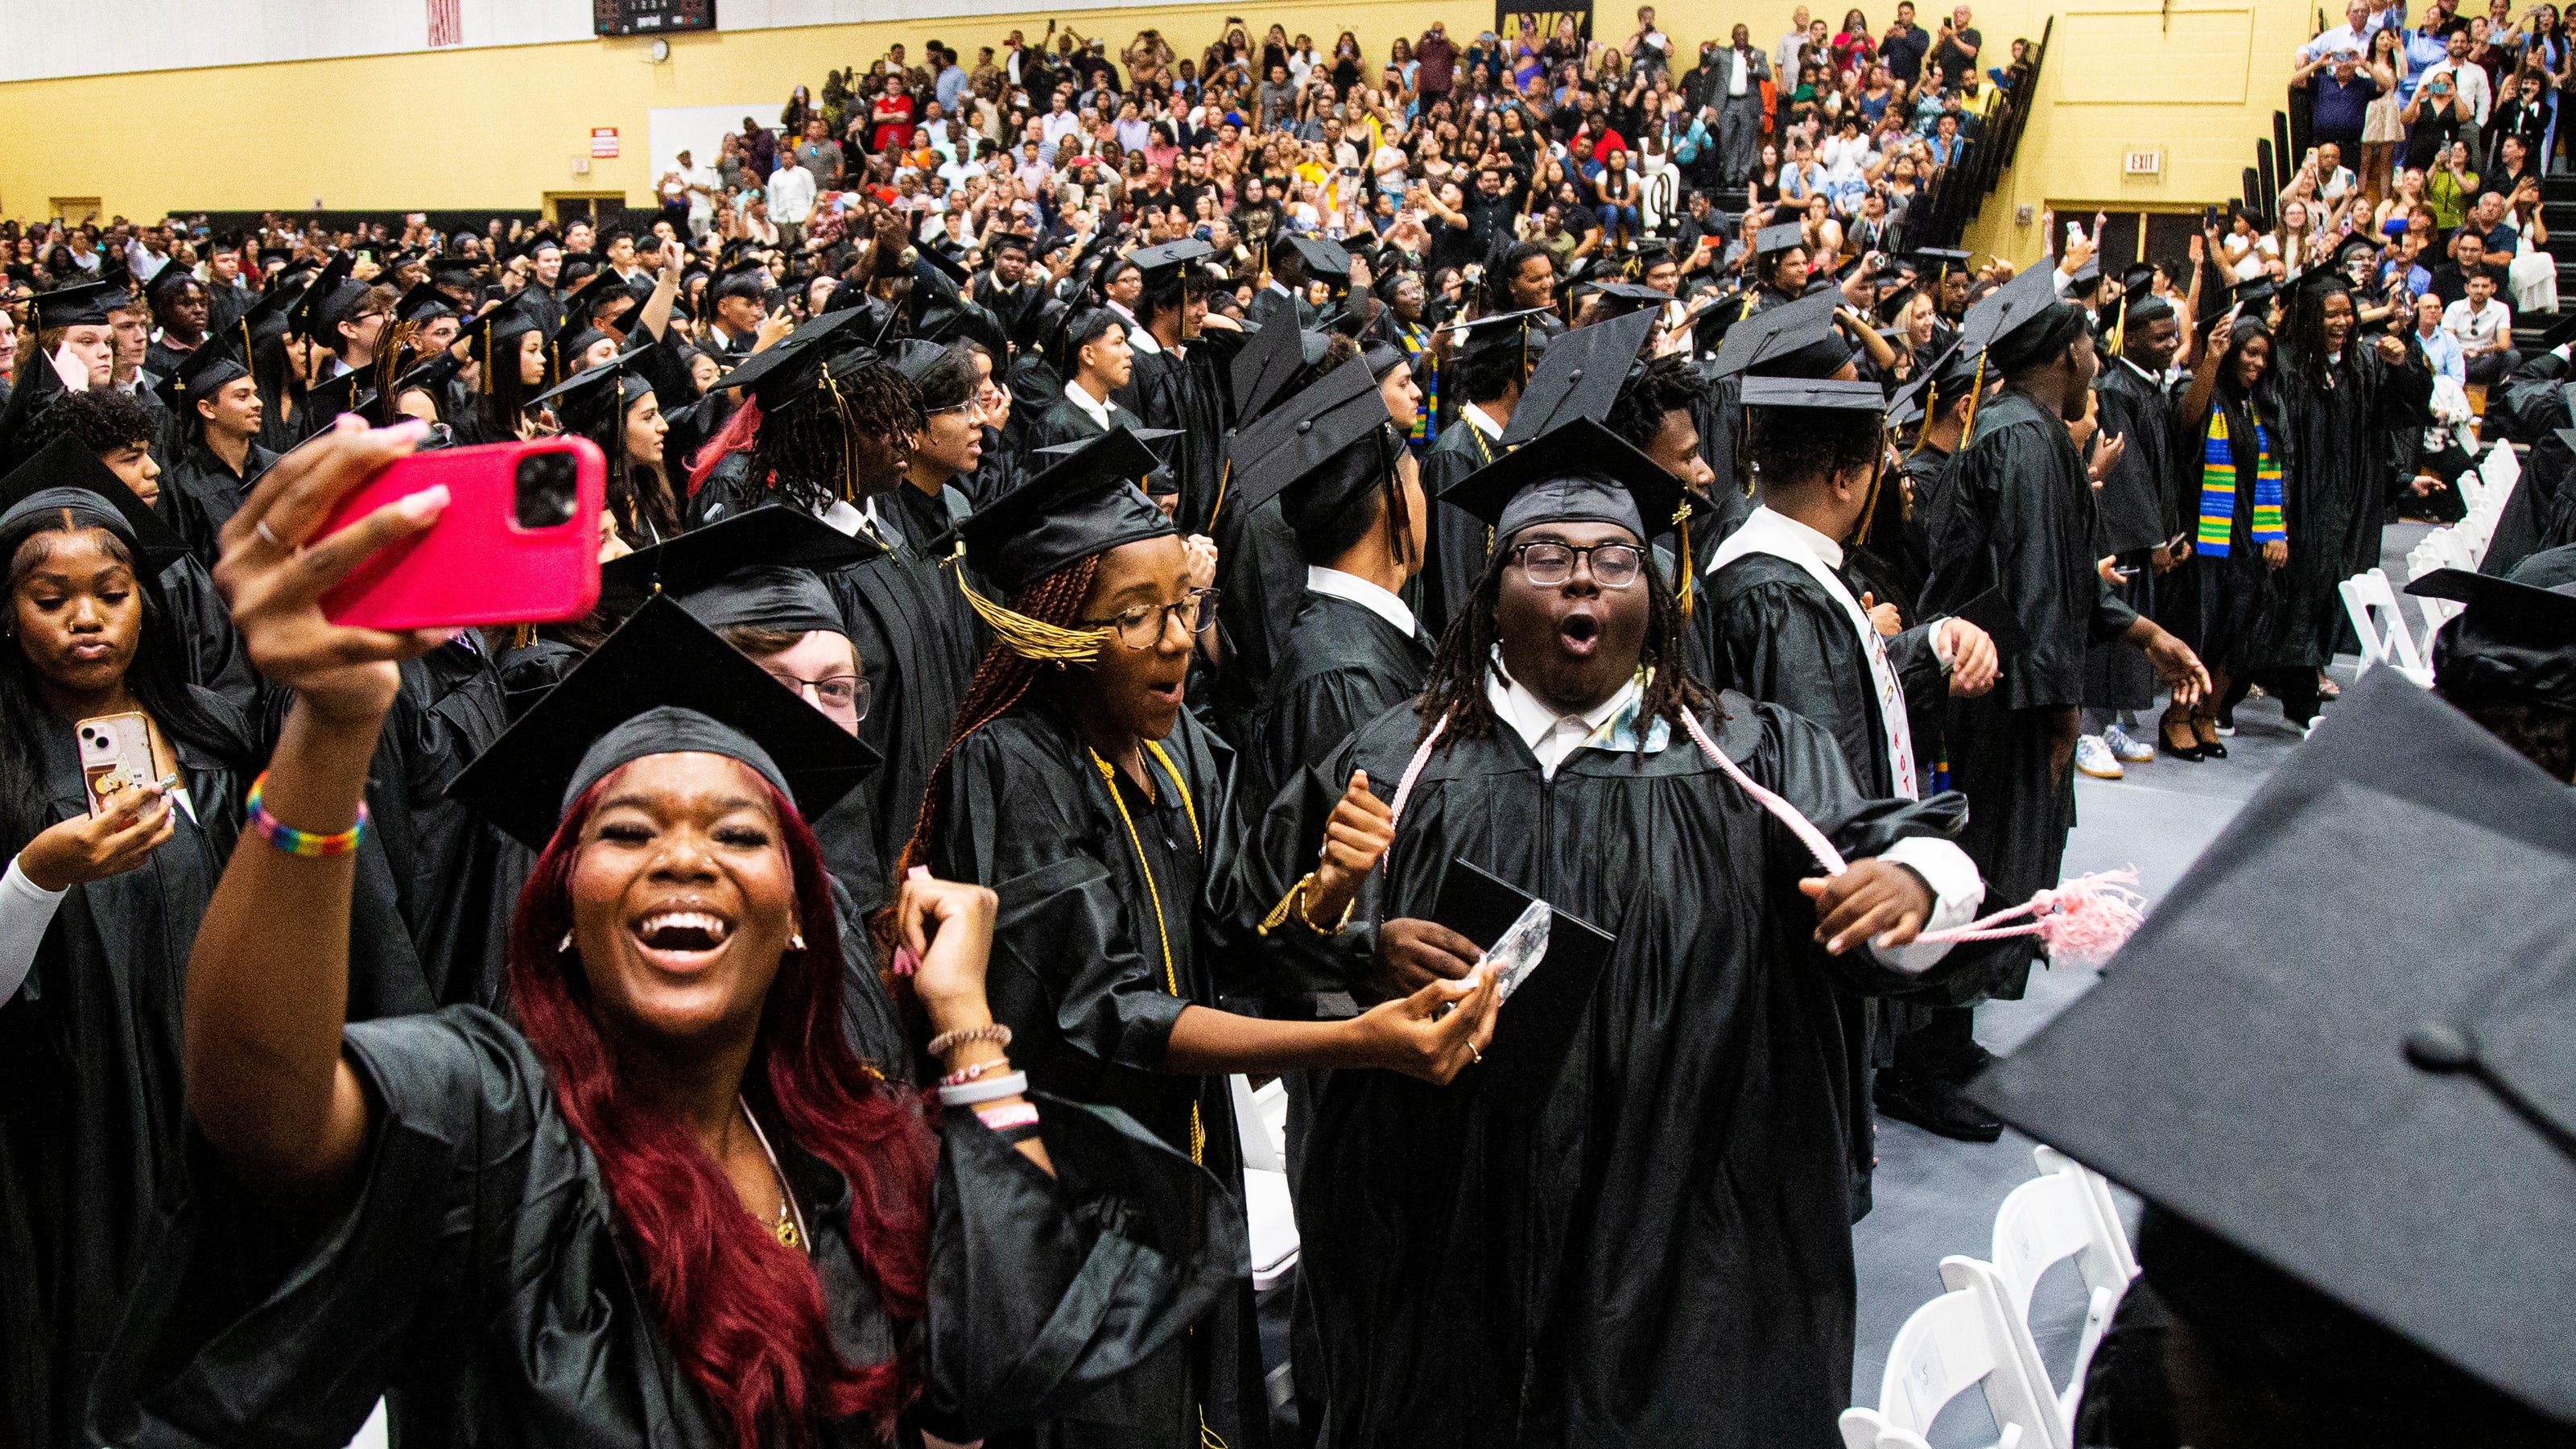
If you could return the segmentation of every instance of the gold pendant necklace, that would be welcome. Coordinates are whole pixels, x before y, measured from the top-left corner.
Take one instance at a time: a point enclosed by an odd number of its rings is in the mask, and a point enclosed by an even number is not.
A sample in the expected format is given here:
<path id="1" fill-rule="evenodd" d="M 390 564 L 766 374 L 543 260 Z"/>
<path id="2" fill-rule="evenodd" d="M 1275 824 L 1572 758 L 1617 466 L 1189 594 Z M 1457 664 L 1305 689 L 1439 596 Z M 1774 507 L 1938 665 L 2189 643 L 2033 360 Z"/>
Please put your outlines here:
<path id="1" fill-rule="evenodd" d="M 782 1245 L 808 1251 L 810 1239 L 804 1228 L 801 1210 L 796 1204 L 780 1163 L 756 1117 L 738 1095 L 738 1105 L 762 1148 L 779 1192 L 779 1211 L 771 1230 Z"/>

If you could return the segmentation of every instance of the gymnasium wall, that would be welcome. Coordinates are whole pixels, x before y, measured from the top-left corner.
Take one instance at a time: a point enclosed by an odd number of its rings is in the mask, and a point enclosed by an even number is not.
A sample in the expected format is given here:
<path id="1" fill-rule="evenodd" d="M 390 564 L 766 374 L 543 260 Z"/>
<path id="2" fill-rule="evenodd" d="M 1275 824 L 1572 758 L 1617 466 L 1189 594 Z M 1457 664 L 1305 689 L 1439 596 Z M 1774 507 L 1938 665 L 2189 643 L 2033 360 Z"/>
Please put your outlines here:
<path id="1" fill-rule="evenodd" d="M 1054 15 L 1117 48 L 1147 25 L 1194 54 L 1230 15 L 1313 34 L 1321 47 L 1347 27 L 1373 57 L 1441 17 L 1460 42 L 1492 23 L 1491 9 L 1440 0 L 1364 0 L 1338 5 L 1157 4 L 958 16 L 954 0 L 721 0 L 719 32 L 671 37 L 669 59 L 655 64 L 647 40 L 587 38 L 588 0 L 456 0 L 463 44 L 427 49 L 420 0 L 124 0 L 70 17 L 44 0 L 0 0 L 0 75 L 36 76 L 0 85 L 0 215 L 42 217 L 58 199 L 97 198 L 105 213 L 143 217 L 194 210 L 535 207 L 544 196 L 621 195 L 636 206 L 651 200 L 653 113 L 748 105 L 768 124 L 794 83 L 819 86 L 825 71 L 938 37 L 972 55 L 1016 27 L 1035 39 Z M 2234 195 L 2312 17 L 2270 0 L 2177 0 L 2169 7 L 2130 3 L 2064 10 L 2019 160 L 1970 231 L 1969 245 L 2024 260 L 2038 254 L 2037 208 L 2193 208 Z M 1742 18 L 1766 49 L 1786 30 L 1789 4 L 1663 4 L 1660 21 L 1687 50 Z M 2037 36 L 2051 9 L 2039 0 L 1998 0 L 1975 7 L 1988 62 L 2000 65 L 2015 35 Z M 81 44 L 34 32 L 40 11 L 56 29 L 114 12 L 116 36 L 91 32 Z M 1630 6 L 1609 0 L 1595 28 L 1615 44 L 1629 30 Z M 2125 176 L 2122 160 L 2133 149 L 2158 152 L 2159 175 Z M 616 129 L 618 156 L 592 158 L 595 128 Z M 805 24 L 800 20 L 886 14 L 853 23 Z M 1883 25 L 1889 5 L 1867 0 L 1871 19 Z M 113 74 L 68 73 L 102 59 Z"/>

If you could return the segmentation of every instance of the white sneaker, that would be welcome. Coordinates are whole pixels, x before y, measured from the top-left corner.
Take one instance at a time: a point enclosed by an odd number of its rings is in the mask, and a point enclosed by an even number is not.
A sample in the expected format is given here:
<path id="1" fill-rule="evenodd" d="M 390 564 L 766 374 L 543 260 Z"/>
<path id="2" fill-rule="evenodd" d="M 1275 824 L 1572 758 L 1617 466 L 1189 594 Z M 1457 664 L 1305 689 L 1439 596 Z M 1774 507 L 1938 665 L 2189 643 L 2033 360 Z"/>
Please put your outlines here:
<path id="1" fill-rule="evenodd" d="M 2114 723 L 2105 730 L 2103 738 L 2111 754 L 2124 763 L 2142 763 L 2152 760 L 2156 753 L 2154 746 L 2129 735 L 2121 725 Z"/>
<path id="2" fill-rule="evenodd" d="M 2102 736 L 2086 735 L 2080 738 L 2075 754 L 2075 767 L 2088 776 L 2101 779 L 2122 779 L 2126 772 Z"/>

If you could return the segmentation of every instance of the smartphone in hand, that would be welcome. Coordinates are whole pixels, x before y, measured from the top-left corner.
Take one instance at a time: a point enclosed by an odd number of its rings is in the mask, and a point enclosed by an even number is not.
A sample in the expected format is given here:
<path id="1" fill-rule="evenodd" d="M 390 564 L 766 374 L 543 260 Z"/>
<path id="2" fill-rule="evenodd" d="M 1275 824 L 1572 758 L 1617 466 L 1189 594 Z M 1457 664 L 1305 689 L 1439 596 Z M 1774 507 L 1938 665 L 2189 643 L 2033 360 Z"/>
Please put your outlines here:
<path id="1" fill-rule="evenodd" d="M 451 500 L 431 529 L 378 551 L 322 598 L 323 614 L 336 624 L 391 630 L 566 621 L 588 613 L 599 596 L 598 532 L 605 491 L 605 459 L 585 437 L 559 436 L 539 440 L 413 453 L 341 501 L 320 532 L 333 533 L 387 504 L 433 486 L 446 486 Z"/>

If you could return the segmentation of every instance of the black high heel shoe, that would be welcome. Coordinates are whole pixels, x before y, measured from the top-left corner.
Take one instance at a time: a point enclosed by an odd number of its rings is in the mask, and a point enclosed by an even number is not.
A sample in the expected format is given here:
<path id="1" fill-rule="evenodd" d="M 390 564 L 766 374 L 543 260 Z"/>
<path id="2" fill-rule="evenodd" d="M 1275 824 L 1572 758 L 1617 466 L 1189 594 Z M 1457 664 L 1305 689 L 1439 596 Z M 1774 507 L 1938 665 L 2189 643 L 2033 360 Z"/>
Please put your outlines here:
<path id="1" fill-rule="evenodd" d="M 2171 737 L 2172 721 L 2162 721 L 2159 727 L 2159 751 L 2162 755 L 2192 762 L 2200 762 L 2207 757 L 2195 734 L 2188 745 L 2177 745 Z M 2187 735 L 2193 733 L 2187 721 L 2183 726 Z"/>
<path id="2" fill-rule="evenodd" d="M 2209 759 L 2225 759 L 2228 755 L 2228 748 L 2216 734 L 2216 721 L 2195 716 L 2193 723 L 2196 738 L 2203 757 Z M 2208 738 L 2198 738 L 2205 728 L 2208 732 Z"/>

